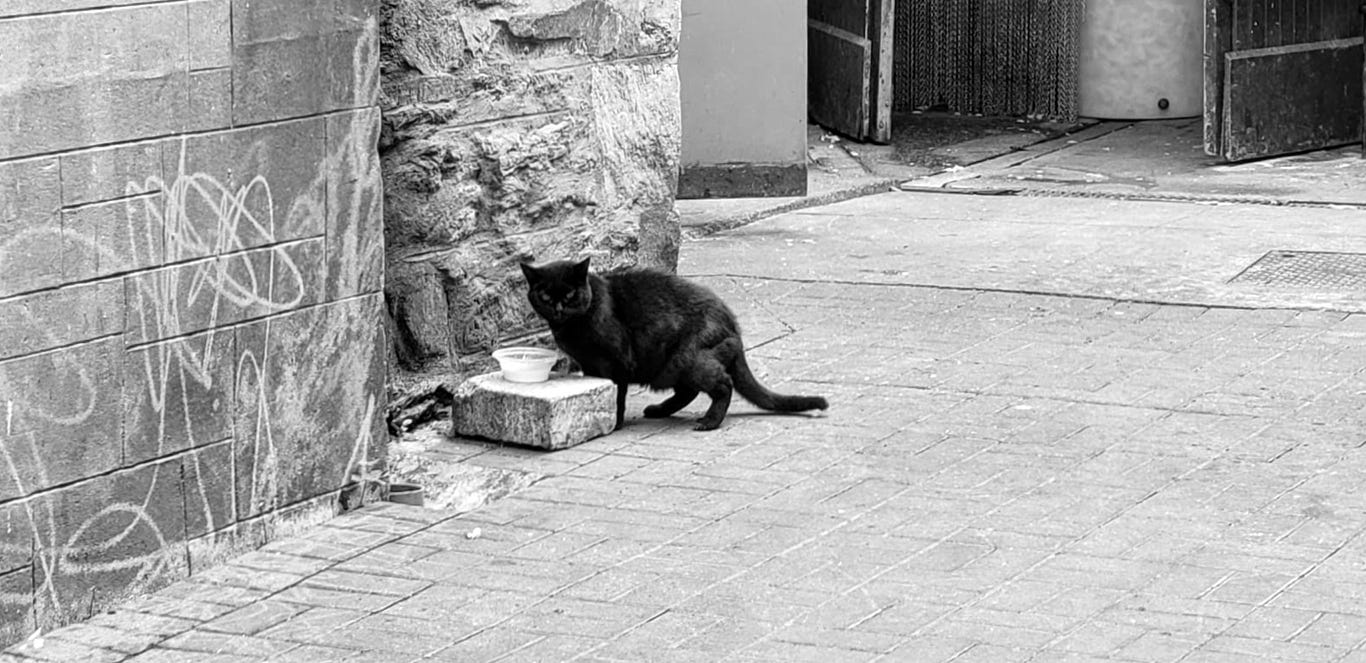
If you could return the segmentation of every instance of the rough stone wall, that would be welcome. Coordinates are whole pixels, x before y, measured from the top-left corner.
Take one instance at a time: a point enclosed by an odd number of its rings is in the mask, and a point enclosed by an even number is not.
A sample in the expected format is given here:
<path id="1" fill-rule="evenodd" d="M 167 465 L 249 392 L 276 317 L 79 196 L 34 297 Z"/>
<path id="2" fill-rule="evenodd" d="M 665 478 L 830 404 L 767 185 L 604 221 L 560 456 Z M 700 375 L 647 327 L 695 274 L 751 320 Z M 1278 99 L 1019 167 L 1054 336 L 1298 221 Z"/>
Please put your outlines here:
<path id="1" fill-rule="evenodd" d="M 378 0 L 10 0 L 0 4 L 0 644 L 85 616 L 198 569 L 233 550 L 260 544 L 278 530 L 332 515 L 340 488 L 352 471 L 383 457 L 382 405 L 386 350 L 382 310 L 382 198 L 378 156 Z"/>
<path id="2" fill-rule="evenodd" d="M 386 293 L 399 364 L 410 371 L 450 379 L 483 368 L 487 351 L 542 328 L 526 301 L 518 262 L 589 256 L 599 270 L 638 264 L 674 269 L 680 237 L 673 207 L 680 147 L 677 53 L 680 0 L 383 0 L 381 104 L 384 110 L 381 150 L 385 183 Z"/>

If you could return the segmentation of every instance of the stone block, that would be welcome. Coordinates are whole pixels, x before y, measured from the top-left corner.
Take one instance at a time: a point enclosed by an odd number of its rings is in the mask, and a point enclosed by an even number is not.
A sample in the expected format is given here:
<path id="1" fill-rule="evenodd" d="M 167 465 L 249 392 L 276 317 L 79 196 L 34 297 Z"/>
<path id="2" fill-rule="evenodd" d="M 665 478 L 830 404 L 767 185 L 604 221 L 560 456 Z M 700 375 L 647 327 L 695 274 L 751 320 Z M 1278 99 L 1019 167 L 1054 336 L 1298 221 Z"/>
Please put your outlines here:
<path id="1" fill-rule="evenodd" d="M 243 319 L 252 319 L 322 302 L 326 263 L 326 242 L 322 236 L 279 245 L 256 252 L 270 256 L 269 272 L 259 272 L 252 278 L 261 279 L 260 273 L 269 273 L 269 279 L 273 284 L 255 304 L 244 308 Z"/>
<path id="2" fill-rule="evenodd" d="M 183 457 L 183 481 L 185 488 L 185 516 L 187 537 L 194 538 L 220 531 L 235 524 L 237 519 L 234 506 L 235 488 L 233 477 L 233 443 L 229 440 L 199 449 Z"/>
<path id="3" fill-rule="evenodd" d="M 68 282 L 108 276 L 156 266 L 164 261 L 163 217 L 157 213 L 162 196 L 151 194 L 128 199 L 92 204 L 65 210 L 62 214 L 62 238 L 61 247 L 63 280 Z"/>
<path id="4" fill-rule="evenodd" d="M 394 143 L 384 151 L 386 233 L 390 239 L 424 245 L 462 243 L 493 233 L 508 234 L 590 223 L 601 204 L 604 166 L 598 160 L 598 139 L 588 118 L 591 77 L 583 72 L 556 72 L 530 76 L 488 68 L 465 77 L 454 98 L 443 103 L 429 103 L 386 112 L 386 139 Z"/>
<path id="5" fill-rule="evenodd" d="M 622 51 L 619 55 L 634 55 L 629 44 L 635 36 L 631 20 L 618 6 L 605 0 L 585 0 L 558 11 L 540 11 L 511 15 L 506 22 L 508 32 L 514 37 L 531 42 L 555 42 L 568 41 L 573 51 L 585 52 L 594 57 L 604 57 Z"/>
<path id="6" fill-rule="evenodd" d="M 35 532 L 35 526 L 28 513 L 30 505 L 22 501 L 12 501 L 0 506 L 0 528 L 5 534 L 0 540 L 0 576 L 30 567 L 33 561 L 33 539 Z M 0 602 L 4 601 L 4 594 L 0 592 Z"/>
<path id="7" fill-rule="evenodd" d="M 237 124 L 265 122 L 317 114 L 328 111 L 328 84 L 326 75 L 319 77 L 312 64 L 326 60 L 325 41 L 316 35 L 289 40 L 240 45 L 235 48 L 233 76 L 233 121 Z"/>
<path id="8" fill-rule="evenodd" d="M 196 70 L 226 67 L 231 66 L 231 7 L 230 0 L 191 0 L 188 8 L 189 18 L 190 68 Z"/>
<path id="9" fill-rule="evenodd" d="M 270 237 L 274 242 L 317 236 L 324 234 L 327 167 L 326 163 L 327 125 L 321 117 L 268 125 L 234 133 L 234 151 L 231 162 L 233 190 L 250 190 L 250 209 L 266 209 L 269 205 Z M 242 228 L 237 234 L 243 243 L 252 241 Z"/>
<path id="10" fill-rule="evenodd" d="M 33 601 L 33 572 L 30 566 L 7 573 L 0 573 L 0 644 L 14 643 L 32 634 L 36 627 L 33 617 L 32 605 Z"/>
<path id="11" fill-rule="evenodd" d="M 153 141 L 69 153 L 60 156 L 61 195 L 62 204 L 69 207 L 122 198 L 134 195 L 159 192 L 162 188 L 161 142 Z"/>
<path id="12" fill-rule="evenodd" d="M 327 218 L 327 280 L 325 298 L 330 301 L 381 290 L 384 268 L 382 215 L 383 183 L 376 148 L 379 139 L 380 115 L 376 108 L 332 114 L 326 120 L 328 193 Z"/>
<path id="13" fill-rule="evenodd" d="M 5 236 L 11 236 L 21 228 L 29 226 L 56 213 L 62 205 L 62 169 L 58 159 L 50 157 L 0 163 L 0 231 Z"/>
<path id="14" fill-rule="evenodd" d="M 0 353 L 0 360 L 26 355 L 94 339 L 119 332 L 123 323 L 123 288 L 120 280 L 115 279 L 53 289 L 0 301 Z"/>
<path id="15" fill-rule="evenodd" d="M 233 0 L 234 95 L 233 121 L 238 124 L 265 122 L 369 105 L 376 99 L 378 90 L 378 26 L 374 3 L 360 0 Z"/>
<path id="16" fill-rule="evenodd" d="M 188 73 L 188 97 L 185 127 L 185 131 L 205 131 L 230 126 L 232 122 L 232 108 L 233 80 L 231 67 L 195 71 Z"/>
<path id="17" fill-rule="evenodd" d="M 332 110 L 357 109 L 378 105 L 380 84 L 378 19 L 372 15 L 352 15 L 342 25 L 342 29 L 329 36 L 327 43 L 332 65 L 328 68 L 329 80 L 329 102 Z M 342 0 L 355 5 L 358 0 Z"/>
<path id="18" fill-rule="evenodd" d="M 129 344 L 133 345 L 186 335 L 235 322 L 241 317 L 235 301 L 223 296 L 228 292 L 239 294 L 232 289 L 220 261 L 214 258 L 201 260 L 134 274 L 124 279 L 127 307 L 124 328 Z"/>
<path id="19" fill-rule="evenodd" d="M 377 294 L 316 306 L 237 327 L 238 374 L 236 379 L 235 430 L 235 460 L 238 517 L 244 519 L 341 488 L 356 467 L 382 451 L 385 438 L 375 436 L 382 421 L 385 360 L 381 297 Z"/>
<path id="20" fill-rule="evenodd" d="M 303 307 L 317 302 L 322 287 L 323 237 L 232 254 L 134 274 L 126 278 L 127 316 L 125 331 L 131 345 L 189 334 Z"/>
<path id="21" fill-rule="evenodd" d="M 121 397 L 122 337 L 118 336 L 0 363 L 0 442 L 7 458 L 0 473 L 0 500 L 30 494 L 39 489 L 60 485 L 119 467 L 122 454 Z"/>
<path id="22" fill-rule="evenodd" d="M 0 125 L 8 128 L 3 149 L 6 157 L 45 153 L 175 133 L 192 125 L 194 118 L 188 114 L 188 50 L 186 46 L 186 7 L 179 3 L 156 3 L 107 11 L 41 15 L 22 20 L 0 21 L 0 79 L 7 83 L 0 91 Z M 98 44 L 100 48 L 84 48 L 85 44 Z M 45 112 L 30 112 L 37 107 Z"/>
<path id="23" fill-rule="evenodd" d="M 41 524 L 35 530 L 35 582 L 38 619 L 44 626 L 84 619 L 140 593 L 153 591 L 173 579 L 188 576 L 185 540 L 185 505 L 181 480 L 182 460 L 175 458 L 85 480 L 44 493 L 32 501 L 34 521 Z"/>
<path id="24" fill-rule="evenodd" d="M 185 47 L 187 14 L 184 5 L 162 3 L 97 12 L 50 13 L 46 7 L 43 14 L 20 20 L 0 22 L 0 79 L 14 86 L 66 86 L 93 75 L 107 79 L 145 78 L 187 69 L 188 53 Z M 88 48 L 96 43 L 100 48 Z"/>
<path id="25" fill-rule="evenodd" d="M 612 432 L 615 425 L 615 385 L 606 379 L 583 377 L 555 377 L 543 383 L 515 383 L 504 380 L 499 372 L 470 377 L 456 390 L 453 417 L 456 434 L 519 444 L 553 450 L 567 448 Z"/>
<path id="26" fill-rule="evenodd" d="M 501 120 L 512 117 L 538 115 L 584 108 L 587 102 L 587 90 L 591 83 L 588 70 L 582 68 L 565 70 L 536 71 L 494 66 L 450 73 L 404 77 L 394 74 L 385 79 L 380 101 L 396 140 L 428 136 L 441 126 L 462 126 Z"/>
<path id="27" fill-rule="evenodd" d="M 394 260 L 386 266 L 385 298 L 388 311 L 394 322 L 394 338 L 396 357 L 403 366 L 412 369 L 433 365 L 444 372 L 450 370 L 450 313 L 441 270 L 426 260 Z"/>
<path id="28" fill-rule="evenodd" d="M 136 140 L 183 131 L 190 125 L 188 90 L 189 74 L 182 72 L 162 76 L 137 79 L 89 79 L 61 87 L 11 88 L 0 89 L 0 125 L 14 128 L 8 133 L 5 149 L 17 156 L 76 149 L 90 145 Z M 33 108 L 47 109 L 42 113 L 29 112 Z"/>
<path id="29" fill-rule="evenodd" d="M 131 465 L 167 455 L 186 448 L 202 446 L 230 437 L 233 394 L 233 368 L 237 359 L 234 346 L 235 334 L 230 330 L 215 330 L 204 334 L 143 346 L 130 351 L 125 356 L 123 417 L 125 433 L 124 450 L 125 464 Z"/>
<path id="30" fill-rule="evenodd" d="M 175 141 L 165 148 L 163 168 L 168 177 L 167 189 L 176 194 L 165 197 L 163 215 L 167 222 L 167 260 L 175 261 L 323 234 L 326 199 L 324 172 L 325 123 L 319 118 L 200 135 Z"/>
<path id="31" fill-rule="evenodd" d="M 58 286 L 62 281 L 62 241 L 61 216 L 55 213 L 36 220 L 27 227 L 16 227 L 12 234 L 0 236 L 0 298 Z M 7 230 L 0 223 L 0 232 Z"/>
<path id="32" fill-rule="evenodd" d="M 61 170 L 56 157 L 0 163 L 0 297 L 55 286 L 61 281 L 61 220 L 59 214 L 61 203 Z M 9 146 L 0 143 L 0 156 Z M 0 93 L 0 108 L 4 105 Z"/>

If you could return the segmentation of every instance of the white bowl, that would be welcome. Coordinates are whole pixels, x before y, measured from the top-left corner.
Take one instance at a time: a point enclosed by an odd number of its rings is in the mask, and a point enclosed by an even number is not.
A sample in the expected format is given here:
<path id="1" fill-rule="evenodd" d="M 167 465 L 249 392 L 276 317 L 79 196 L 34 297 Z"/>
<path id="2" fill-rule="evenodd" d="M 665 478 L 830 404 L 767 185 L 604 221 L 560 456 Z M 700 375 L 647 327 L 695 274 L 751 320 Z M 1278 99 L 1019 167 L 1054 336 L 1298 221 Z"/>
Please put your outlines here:
<path id="1" fill-rule="evenodd" d="M 550 371 L 558 358 L 558 352 L 534 347 L 509 347 L 494 351 L 491 356 L 499 362 L 503 378 L 509 382 L 528 383 L 543 382 L 548 380 Z"/>

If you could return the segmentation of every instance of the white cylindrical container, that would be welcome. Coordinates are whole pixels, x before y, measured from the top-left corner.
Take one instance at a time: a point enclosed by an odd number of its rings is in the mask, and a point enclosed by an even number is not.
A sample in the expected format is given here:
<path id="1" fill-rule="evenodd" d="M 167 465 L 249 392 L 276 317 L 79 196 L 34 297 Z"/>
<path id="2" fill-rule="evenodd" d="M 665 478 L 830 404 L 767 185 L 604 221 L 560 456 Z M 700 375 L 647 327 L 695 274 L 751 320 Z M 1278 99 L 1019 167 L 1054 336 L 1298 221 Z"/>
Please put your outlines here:
<path id="1" fill-rule="evenodd" d="M 1106 119 L 1150 119 L 1192 117 L 1203 113 L 1203 0 L 1086 0 L 1079 42 L 1079 112 L 1082 116 Z"/>

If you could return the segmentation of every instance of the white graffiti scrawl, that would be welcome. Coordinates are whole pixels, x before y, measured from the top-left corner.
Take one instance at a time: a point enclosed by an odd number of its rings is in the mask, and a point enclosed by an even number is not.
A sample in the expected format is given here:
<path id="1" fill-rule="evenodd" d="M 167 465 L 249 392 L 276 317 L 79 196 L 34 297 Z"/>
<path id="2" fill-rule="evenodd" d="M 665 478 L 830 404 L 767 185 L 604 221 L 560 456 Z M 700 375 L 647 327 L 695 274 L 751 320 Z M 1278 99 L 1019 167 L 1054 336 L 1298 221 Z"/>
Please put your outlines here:
<path id="1" fill-rule="evenodd" d="M 297 121 L 324 147 L 297 183 L 283 185 L 267 173 L 191 166 L 201 136 L 162 142 L 171 171 L 130 181 L 119 199 L 118 227 L 90 237 L 56 228 L 0 239 L 0 273 L 9 254 L 30 253 L 35 242 L 50 242 L 92 258 L 100 267 L 89 283 L 112 289 L 122 304 L 118 330 L 72 346 L 38 313 L 4 322 L 29 327 L 36 351 L 0 364 L 0 642 L 22 629 L 64 623 L 191 572 L 190 539 L 217 545 L 213 536 L 337 490 L 359 469 L 375 465 L 383 364 L 378 277 L 383 244 L 360 237 L 364 225 L 378 226 L 377 115 L 368 109 Z M 273 159 L 266 137 L 236 144 L 242 164 Z M 51 438 L 86 434 L 113 444 L 67 444 L 71 453 L 52 453 Z M 4 571 L 30 559 L 23 584 L 4 584 Z"/>

